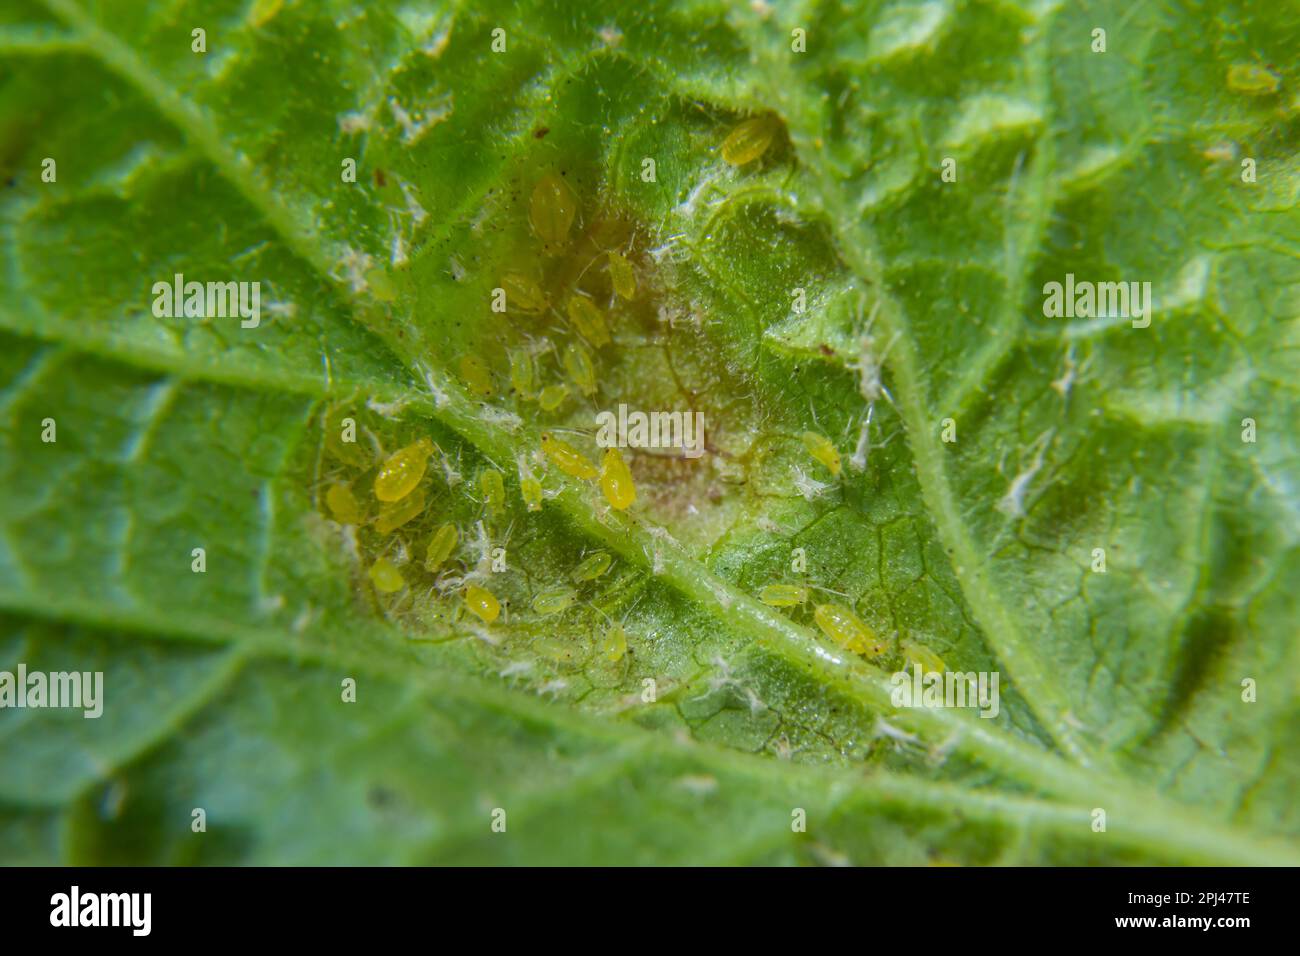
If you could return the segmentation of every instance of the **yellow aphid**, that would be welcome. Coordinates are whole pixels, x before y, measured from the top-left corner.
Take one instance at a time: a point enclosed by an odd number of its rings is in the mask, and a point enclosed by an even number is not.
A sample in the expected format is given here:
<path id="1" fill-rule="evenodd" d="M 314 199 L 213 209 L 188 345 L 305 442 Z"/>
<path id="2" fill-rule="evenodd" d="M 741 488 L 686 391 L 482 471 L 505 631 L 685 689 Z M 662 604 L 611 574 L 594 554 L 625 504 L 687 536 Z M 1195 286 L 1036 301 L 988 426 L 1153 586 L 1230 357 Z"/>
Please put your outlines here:
<path id="1" fill-rule="evenodd" d="M 535 612 L 542 616 L 548 616 L 561 613 L 573 605 L 576 599 L 576 593 L 573 589 L 566 586 L 560 586 L 541 591 L 533 598 L 532 607 Z"/>
<path id="2" fill-rule="evenodd" d="M 528 312 L 539 312 L 545 309 L 547 304 L 546 296 L 536 282 L 523 273 L 509 272 L 502 276 L 501 287 L 506 293 L 507 309 Z"/>
<path id="3" fill-rule="evenodd" d="M 369 576 L 376 590 L 385 593 L 395 592 L 405 587 L 405 581 L 401 573 L 388 558 L 382 557 L 374 562 L 369 572 Z"/>
<path id="4" fill-rule="evenodd" d="M 526 456 L 520 455 L 517 461 L 521 496 L 529 512 L 541 510 L 543 502 L 543 488 L 541 483 L 534 475 L 528 463 Z"/>
<path id="5" fill-rule="evenodd" d="M 625 630 L 621 625 L 614 624 L 607 632 L 601 644 L 600 650 L 603 656 L 610 662 L 619 662 L 627 652 L 627 638 Z"/>
<path id="6" fill-rule="evenodd" d="M 521 479 L 521 495 L 528 511 L 541 511 L 543 502 L 543 487 L 540 481 L 534 477 Z"/>
<path id="7" fill-rule="evenodd" d="M 524 400 L 531 400 L 534 396 L 534 372 L 532 358 L 525 349 L 514 349 L 509 352 L 509 368 L 511 384 L 517 396 Z"/>
<path id="8" fill-rule="evenodd" d="M 809 597 L 809 589 L 803 586 L 780 584 L 766 585 L 759 594 L 759 598 L 762 603 L 775 607 L 792 607 L 806 603 Z"/>
<path id="9" fill-rule="evenodd" d="M 347 484 L 337 483 L 330 486 L 326 494 L 326 503 L 334 517 L 339 523 L 346 525 L 353 525 L 360 524 L 364 517 L 361 507 L 351 489 Z"/>
<path id="10" fill-rule="evenodd" d="M 391 303 L 397 299 L 397 288 L 388 272 L 383 268 L 373 268 L 364 275 L 369 293 L 380 302 Z"/>
<path id="11" fill-rule="evenodd" d="M 486 364 L 479 357 L 472 355 L 466 355 L 461 358 L 459 364 L 461 378 L 471 392 L 481 397 L 489 397 L 494 393 L 495 389 L 491 373 Z"/>
<path id="12" fill-rule="evenodd" d="M 1219 141 L 1210 145 L 1201 151 L 1202 158 L 1216 162 L 1233 162 L 1237 159 L 1238 149 L 1236 145 L 1229 141 Z"/>
<path id="13" fill-rule="evenodd" d="M 441 526 L 435 531 L 430 540 L 426 551 L 425 569 L 431 573 L 436 572 L 450 557 L 457 547 L 459 542 L 459 532 L 455 525 L 448 523 Z"/>
<path id="14" fill-rule="evenodd" d="M 758 159 L 767 151 L 780 127 L 780 122 L 774 115 L 763 115 L 743 121 L 728 134 L 721 147 L 722 158 L 730 165 L 740 166 Z"/>
<path id="15" fill-rule="evenodd" d="M 484 502 L 490 518 L 495 519 L 500 517 L 504 510 L 505 501 L 504 482 L 502 474 L 495 469 L 487 469 L 480 476 L 480 487 Z"/>
<path id="16" fill-rule="evenodd" d="M 560 665 L 571 665 L 577 663 L 579 647 L 572 641 L 548 636 L 534 640 L 531 645 L 531 649 L 540 656 Z"/>
<path id="17" fill-rule="evenodd" d="M 551 171 L 540 179 L 532 192 L 530 206 L 530 221 L 536 235 L 546 243 L 561 243 L 567 238 L 576 215 L 577 203 L 573 193 L 561 177 Z"/>
<path id="18" fill-rule="evenodd" d="M 863 622 L 849 609 L 835 604 L 821 604 L 814 609 L 814 620 L 825 635 L 851 652 L 873 656 L 879 654 L 883 648 L 877 642 L 876 637 L 869 627 Z"/>
<path id="19" fill-rule="evenodd" d="M 1280 86 L 1280 79 L 1276 74 L 1262 66 L 1254 64 L 1234 64 L 1229 67 L 1227 81 L 1229 88 L 1235 92 L 1251 95 L 1267 95 L 1277 92 Z"/>
<path id="20" fill-rule="evenodd" d="M 595 368 L 589 352 L 579 343 L 575 341 L 568 345 L 563 356 L 563 363 L 571 378 L 581 393 L 587 396 L 595 395 L 596 387 Z"/>
<path id="21" fill-rule="evenodd" d="M 324 422 L 325 450 L 329 457 L 347 465 L 360 469 L 370 466 L 372 459 L 365 446 L 355 441 L 354 431 L 356 424 L 355 413 L 345 407 L 336 407 L 326 413 Z M 352 426 L 344 424 L 350 421 Z"/>
<path id="22" fill-rule="evenodd" d="M 274 18 L 279 12 L 283 5 L 283 0 L 255 0 L 249 14 L 249 19 L 254 27 L 261 27 Z"/>
<path id="23" fill-rule="evenodd" d="M 839 476 L 841 472 L 841 457 L 833 443 L 827 437 L 815 432 L 807 431 L 801 434 L 801 440 L 809 454 L 823 465 L 835 476 Z"/>
<path id="24" fill-rule="evenodd" d="M 576 582 L 585 582 L 594 580 L 605 574 L 609 569 L 612 563 L 612 556 L 606 551 L 596 551 L 585 558 L 573 571 L 571 577 Z"/>
<path id="25" fill-rule="evenodd" d="M 611 342 L 604 315 L 598 306 L 588 298 L 580 295 L 574 295 L 568 300 L 567 311 L 571 322 L 576 331 L 594 347 L 599 348 Z"/>
<path id="26" fill-rule="evenodd" d="M 538 405 L 544 411 L 550 412 L 558 409 L 568 397 L 569 389 L 566 384 L 560 383 L 544 387 L 538 394 Z"/>
<path id="27" fill-rule="evenodd" d="M 374 482 L 374 492 L 377 499 L 384 502 L 399 501 L 413 491 L 425 475 L 429 457 L 434 447 L 432 442 L 425 436 L 397 451 L 384 462 Z"/>
<path id="28" fill-rule="evenodd" d="M 465 596 L 465 604 L 468 610 L 486 623 L 490 624 L 496 621 L 500 613 L 500 604 L 497 598 L 488 590 L 472 584 L 466 587 Z"/>
<path id="29" fill-rule="evenodd" d="M 607 253 L 609 273 L 614 290 L 617 295 L 626 300 L 631 300 L 635 297 L 637 288 L 635 274 L 633 268 L 628 260 L 618 252 L 612 251 Z"/>
<path id="30" fill-rule="evenodd" d="M 398 502 L 384 508 L 376 518 L 374 526 L 377 533 L 382 534 L 388 534 L 415 518 L 424 511 L 425 503 L 425 496 L 422 490 L 417 491 Z"/>
<path id="31" fill-rule="evenodd" d="M 541 438 L 541 446 L 544 453 L 560 470 L 573 477 L 583 480 L 593 480 L 600 476 L 599 470 L 577 449 L 549 433 L 542 433 Z"/>
<path id="32" fill-rule="evenodd" d="M 945 664 L 936 653 L 923 645 L 913 642 L 904 642 L 902 646 L 902 652 L 908 663 L 919 665 L 923 673 L 935 672 L 942 673 L 946 670 Z"/>
<path id="33" fill-rule="evenodd" d="M 636 501 L 636 490 L 631 472 L 618 449 L 611 447 L 603 453 L 600 477 L 600 485 L 606 499 L 612 507 L 618 510 L 624 510 Z"/>

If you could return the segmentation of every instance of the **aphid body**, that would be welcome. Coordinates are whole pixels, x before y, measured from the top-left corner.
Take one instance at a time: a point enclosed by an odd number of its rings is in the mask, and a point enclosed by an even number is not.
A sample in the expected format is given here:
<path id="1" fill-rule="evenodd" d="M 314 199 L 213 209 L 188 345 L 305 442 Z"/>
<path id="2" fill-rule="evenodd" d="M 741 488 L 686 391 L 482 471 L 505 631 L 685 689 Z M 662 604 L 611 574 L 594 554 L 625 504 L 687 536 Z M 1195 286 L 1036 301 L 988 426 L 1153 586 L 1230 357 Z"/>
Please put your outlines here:
<path id="1" fill-rule="evenodd" d="M 873 656 L 880 653 L 882 649 L 871 629 L 849 609 L 837 604 L 822 604 L 814 608 L 814 619 L 818 626 L 827 637 L 851 652 Z"/>
<path id="2" fill-rule="evenodd" d="M 602 641 L 600 649 L 603 656 L 610 662 L 619 662 L 627 652 L 627 635 L 622 625 L 614 624 L 608 630 Z"/>
<path id="3" fill-rule="evenodd" d="M 1227 83 L 1231 90 L 1249 95 L 1268 95 L 1276 92 L 1280 86 L 1280 80 L 1276 74 L 1262 66 L 1255 64 L 1233 64 L 1228 68 Z"/>
<path id="4" fill-rule="evenodd" d="M 534 371 L 531 356 L 523 349 L 514 349 L 509 352 L 509 368 L 511 384 L 517 396 L 523 400 L 531 400 L 534 396 Z"/>
<path id="5" fill-rule="evenodd" d="M 531 195 L 530 208 L 530 221 L 535 233 L 544 243 L 557 244 L 566 240 L 576 215 L 577 202 L 571 190 L 560 176 L 553 172 L 549 172 L 538 181 Z"/>
<path id="6" fill-rule="evenodd" d="M 766 585 L 761 591 L 759 597 L 762 603 L 775 607 L 792 607 L 806 603 L 809 596 L 809 589 L 803 586 L 783 584 Z"/>
<path id="7" fill-rule="evenodd" d="M 579 450 L 549 433 L 542 433 L 541 438 L 541 446 L 544 453 L 560 470 L 573 477 L 583 480 L 593 480 L 599 477 L 600 472 Z"/>
<path id="8" fill-rule="evenodd" d="M 573 580 L 580 583 L 594 580 L 604 575 L 609 569 L 612 563 L 612 556 L 606 551 L 595 551 L 582 560 L 571 574 Z"/>
<path id="9" fill-rule="evenodd" d="M 397 451 L 384 462 L 374 482 L 374 492 L 377 499 L 384 502 L 396 502 L 410 494 L 425 475 L 429 457 L 433 450 L 433 443 L 426 437 L 422 437 L 415 442 Z"/>
<path id="10" fill-rule="evenodd" d="M 490 397 L 495 391 L 492 375 L 486 364 L 479 357 L 472 355 L 466 355 L 461 358 L 459 364 L 461 377 L 468 389 L 473 393 L 481 397 Z"/>
<path id="11" fill-rule="evenodd" d="M 539 312 L 545 309 L 547 302 L 545 295 L 537 283 L 526 275 L 516 272 L 508 272 L 502 276 L 501 287 L 506 293 L 507 308 L 511 308 L 526 312 Z"/>
<path id="12" fill-rule="evenodd" d="M 536 478 L 529 465 L 526 456 L 520 455 L 517 461 L 521 496 L 528 511 L 532 512 L 541 510 L 543 501 L 543 488 L 541 482 Z"/>
<path id="13" fill-rule="evenodd" d="M 942 673 L 946 670 L 944 662 L 934 651 L 919 643 L 909 641 L 904 642 L 901 649 L 906 660 L 919 666 L 923 673 L 935 672 Z"/>
<path id="14" fill-rule="evenodd" d="M 432 573 L 437 571 L 449 558 L 456 548 L 459 542 L 459 533 L 455 525 L 449 523 L 442 525 L 435 531 L 430 540 L 427 548 L 425 566 L 426 570 Z"/>
<path id="15" fill-rule="evenodd" d="M 730 165 L 741 166 L 758 159 L 768 150 L 780 126 L 779 119 L 769 114 L 745 120 L 739 124 L 728 134 L 721 147 L 722 158 Z"/>
<path id="16" fill-rule="evenodd" d="M 468 610 L 486 623 L 490 624 L 496 621 L 500 613 L 500 602 L 488 589 L 471 584 L 466 587 L 465 596 L 465 604 Z"/>
<path id="17" fill-rule="evenodd" d="M 605 317 L 600 308 L 586 296 L 574 295 L 568 301 L 567 310 L 570 321 L 576 331 L 594 347 L 599 348 L 611 342 Z"/>
<path id="18" fill-rule="evenodd" d="M 388 534 L 415 518 L 425 510 L 425 496 L 423 490 L 418 491 L 382 509 L 376 518 L 374 526 L 376 532 L 382 535 Z"/>
<path id="19" fill-rule="evenodd" d="M 605 498 L 615 510 L 625 510 L 636 501 L 636 491 L 634 481 L 629 468 L 617 448 L 610 447 L 603 454 L 600 476 L 600 485 Z"/>
<path id="20" fill-rule="evenodd" d="M 636 278 L 632 265 L 624 256 L 617 252 L 611 251 L 607 253 L 610 280 L 615 292 L 618 296 L 626 300 L 632 300 L 636 294 Z"/>
<path id="21" fill-rule="evenodd" d="M 385 593 L 393 593 L 405 587 L 405 581 L 401 573 L 388 558 L 382 557 L 374 562 L 369 572 L 370 579 L 376 590 Z"/>
<path id="22" fill-rule="evenodd" d="M 541 616 L 549 616 L 561 613 L 573 605 L 577 597 L 576 593 L 572 588 L 565 586 L 558 586 L 539 591 L 532 601 L 532 609 Z"/>
<path id="23" fill-rule="evenodd" d="M 538 395 L 538 405 L 544 411 L 550 412 L 557 410 L 564 402 L 568 396 L 569 388 L 565 383 L 549 385 L 543 388 Z"/>
<path id="24" fill-rule="evenodd" d="M 504 480 L 502 474 L 498 470 L 489 468 L 480 474 L 480 487 L 485 505 L 490 519 L 497 519 L 503 514 L 505 502 Z"/>
<path id="25" fill-rule="evenodd" d="M 812 457 L 823 465 L 835 476 L 839 476 L 841 472 L 841 459 L 840 454 L 832 442 L 824 436 L 816 432 L 806 431 L 801 436 L 801 440 L 805 448 Z"/>
<path id="26" fill-rule="evenodd" d="M 563 360 L 565 367 L 574 383 L 582 394 L 589 396 L 595 395 L 596 389 L 596 382 L 595 369 L 590 353 L 578 342 L 574 341 L 569 344 L 564 353 Z"/>
<path id="27" fill-rule="evenodd" d="M 350 487 L 346 484 L 337 483 L 330 486 L 326 493 L 326 503 L 334 517 L 340 524 L 349 525 L 355 525 L 360 524 L 364 517 L 361 507 Z"/>
<path id="28" fill-rule="evenodd" d="M 380 268 L 375 268 L 365 274 L 365 278 L 369 292 L 376 299 L 381 302 L 390 303 L 395 301 L 397 297 L 397 288 L 387 270 Z"/>

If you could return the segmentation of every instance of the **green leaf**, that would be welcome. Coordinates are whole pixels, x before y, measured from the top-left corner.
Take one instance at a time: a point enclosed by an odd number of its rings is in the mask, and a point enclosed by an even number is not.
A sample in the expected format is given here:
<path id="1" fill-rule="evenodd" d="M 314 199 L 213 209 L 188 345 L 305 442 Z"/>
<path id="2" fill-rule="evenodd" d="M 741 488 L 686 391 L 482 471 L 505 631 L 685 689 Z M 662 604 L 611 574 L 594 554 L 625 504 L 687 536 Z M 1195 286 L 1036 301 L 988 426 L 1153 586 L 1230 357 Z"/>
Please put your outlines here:
<path id="1" fill-rule="evenodd" d="M 103 672 L 103 717 L 71 709 L 0 708 L 0 860 L 42 863 L 1300 863 L 1300 648 L 1294 638 L 1300 518 L 1294 427 L 1300 249 L 1294 11 L 1215 5 L 874 3 L 857 6 L 634 3 L 581 11 L 564 4 L 148 3 L 17 0 L 0 13 L 0 474 L 0 670 Z M 708 446 L 700 459 L 628 450 L 638 501 L 625 512 L 541 455 L 544 430 L 595 456 L 596 411 L 702 411 Z M 579 288 L 608 310 L 613 344 L 594 349 L 595 390 L 548 412 L 510 386 L 508 352 L 528 352 L 540 385 L 566 381 L 567 297 Z M 1000 711 L 893 706 L 890 678 L 918 642 L 956 671 L 999 674 Z M 1093 282 L 1151 282 L 1152 322 L 1046 316 L 1043 287 L 1069 275 Z M 384 457 L 424 436 L 434 445 L 419 515 L 390 534 L 375 528 L 374 478 Z M 156 314 L 154 284 L 186 280 L 261 283 L 261 320 Z M 543 244 L 529 224 L 534 185 L 558 174 L 576 205 L 571 236 Z M 872 657 L 847 651 L 815 625 L 812 604 L 849 605 L 884 648 Z M 720 144 L 744 117 L 779 119 L 771 147 L 741 168 L 723 162 Z M 530 275 L 552 300 L 543 312 L 491 309 L 507 272 Z M 460 544 L 443 568 L 423 567 L 429 537 L 446 522 L 459 528 Z M 343 526 L 325 499 L 337 483 L 351 486 L 368 520 Z M 808 606 L 770 608 L 757 597 L 772 582 L 811 586 Z M 606 269 L 611 248 L 634 263 L 636 298 L 616 297 Z M 505 610 L 489 623 L 465 610 L 465 584 L 490 588 Z M 844 462 L 836 476 L 801 443 L 808 430 L 828 437 Z M 608 574 L 574 583 L 572 570 L 597 548 L 614 558 Z M 573 606 L 548 616 L 532 600 L 559 585 L 575 589 Z M 540 512 L 521 500 L 520 460 L 546 489 Z M 505 504 L 488 503 L 479 477 L 494 468 L 505 476 Z M 383 557 L 404 583 L 381 593 L 368 572 Z M 1252 64 L 1258 83 L 1229 82 L 1230 67 Z M 605 653 L 614 626 L 626 631 L 626 654 Z"/>

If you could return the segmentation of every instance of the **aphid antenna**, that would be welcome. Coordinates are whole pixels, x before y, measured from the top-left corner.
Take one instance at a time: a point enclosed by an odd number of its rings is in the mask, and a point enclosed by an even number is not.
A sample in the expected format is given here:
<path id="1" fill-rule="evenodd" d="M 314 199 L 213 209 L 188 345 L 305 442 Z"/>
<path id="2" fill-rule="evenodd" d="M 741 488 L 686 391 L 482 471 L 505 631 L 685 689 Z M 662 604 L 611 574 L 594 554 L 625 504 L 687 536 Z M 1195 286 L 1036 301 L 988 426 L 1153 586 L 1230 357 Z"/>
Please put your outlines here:
<path id="1" fill-rule="evenodd" d="M 462 479 L 459 468 L 453 467 L 449 457 L 439 444 L 435 442 L 434 447 L 438 454 L 441 460 L 441 466 L 444 472 L 444 476 L 449 488 L 459 483 Z M 458 448 L 457 455 L 457 463 L 459 464 L 460 456 L 460 452 Z"/>
<path id="2" fill-rule="evenodd" d="M 891 432 L 881 441 L 876 444 L 875 447 L 880 448 L 884 447 L 890 443 L 894 438 L 901 434 L 901 430 L 896 430 Z"/>
<path id="3" fill-rule="evenodd" d="M 529 353 L 534 357 L 539 357 L 547 352 L 554 350 L 554 345 L 548 336 L 535 336 L 530 333 L 525 336 Z"/>
<path id="4" fill-rule="evenodd" d="M 414 594 L 408 587 L 388 611 L 389 614 L 401 613 L 413 608 L 415 599 Z"/>
<path id="5" fill-rule="evenodd" d="M 596 603 L 591 603 L 589 607 L 606 620 L 609 624 L 613 624 L 613 619 L 601 608 Z"/>
<path id="6" fill-rule="evenodd" d="M 627 621 L 631 614 L 638 606 L 644 596 L 644 593 L 637 595 L 632 604 L 625 610 L 619 623 L 621 626 L 625 626 Z"/>
<path id="7" fill-rule="evenodd" d="M 606 250 L 600 250 L 596 255 L 592 257 L 576 277 L 572 280 L 573 290 L 573 294 L 583 295 L 589 299 L 593 298 L 577 287 L 579 283 L 588 271 Z"/>
<path id="8" fill-rule="evenodd" d="M 579 435 L 583 437 L 590 438 L 592 434 L 591 430 L 578 429 L 565 426 L 557 426 L 544 429 L 548 432 L 553 433 L 561 433 Z"/>
<path id="9" fill-rule="evenodd" d="M 813 584 L 809 584 L 808 587 L 823 592 L 836 595 L 852 602 L 854 600 L 846 593 L 837 591 L 826 587 Z"/>
<path id="10" fill-rule="evenodd" d="M 480 518 L 475 521 L 475 528 L 477 532 L 477 543 L 480 553 L 480 561 L 490 560 L 491 538 L 487 531 L 483 520 Z"/>
<path id="11" fill-rule="evenodd" d="M 377 457 L 381 459 L 387 457 L 382 444 L 380 440 L 369 427 L 363 424 L 362 429 L 365 434 L 372 445 Z"/>

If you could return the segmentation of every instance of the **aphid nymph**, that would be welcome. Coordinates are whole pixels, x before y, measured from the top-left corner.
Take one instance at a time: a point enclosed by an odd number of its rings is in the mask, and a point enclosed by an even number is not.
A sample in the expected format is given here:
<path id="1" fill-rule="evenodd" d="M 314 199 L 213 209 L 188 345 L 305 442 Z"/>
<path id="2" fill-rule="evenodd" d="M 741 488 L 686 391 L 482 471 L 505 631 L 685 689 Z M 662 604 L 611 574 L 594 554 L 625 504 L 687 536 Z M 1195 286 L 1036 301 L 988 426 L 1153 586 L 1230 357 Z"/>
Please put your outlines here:
<path id="1" fill-rule="evenodd" d="M 374 492 L 377 499 L 383 502 L 393 502 L 398 501 L 413 491 L 425 474 L 429 457 L 433 450 L 433 443 L 426 437 L 422 437 L 415 442 L 397 451 L 384 462 L 374 482 Z"/>

